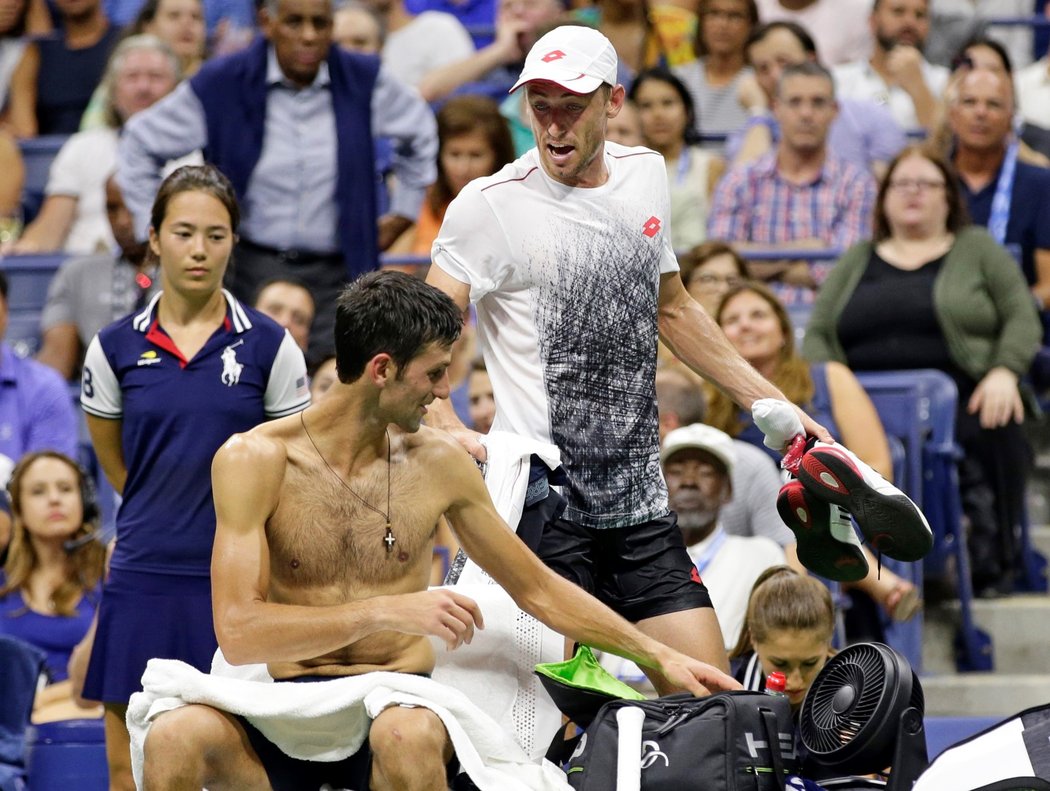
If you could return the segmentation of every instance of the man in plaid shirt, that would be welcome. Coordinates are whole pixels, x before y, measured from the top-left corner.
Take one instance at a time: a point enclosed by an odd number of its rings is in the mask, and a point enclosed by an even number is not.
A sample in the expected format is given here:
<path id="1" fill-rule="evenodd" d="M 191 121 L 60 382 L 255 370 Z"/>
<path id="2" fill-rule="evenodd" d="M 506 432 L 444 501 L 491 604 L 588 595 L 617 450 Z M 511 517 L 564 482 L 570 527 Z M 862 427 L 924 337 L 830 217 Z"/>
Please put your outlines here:
<path id="1" fill-rule="evenodd" d="M 708 238 L 732 242 L 737 249 L 778 247 L 805 250 L 833 248 L 841 250 L 870 235 L 876 186 L 872 176 L 827 150 L 827 133 L 837 112 L 833 80 L 826 68 L 809 61 L 785 68 L 777 89 L 772 109 L 782 131 L 780 140 L 774 149 L 762 157 L 729 170 L 716 189 L 708 225 Z M 784 301 L 812 300 L 812 289 L 821 282 L 833 264 L 784 261 L 758 263 L 756 277 L 781 283 L 779 290 Z"/>

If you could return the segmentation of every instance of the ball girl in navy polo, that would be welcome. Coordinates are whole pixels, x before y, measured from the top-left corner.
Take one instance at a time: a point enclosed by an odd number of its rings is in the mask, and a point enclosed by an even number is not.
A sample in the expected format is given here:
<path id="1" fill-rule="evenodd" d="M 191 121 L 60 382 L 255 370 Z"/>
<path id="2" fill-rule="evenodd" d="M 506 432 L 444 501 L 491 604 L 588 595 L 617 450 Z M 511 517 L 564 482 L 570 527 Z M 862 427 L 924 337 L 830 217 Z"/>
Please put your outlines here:
<path id="1" fill-rule="evenodd" d="M 74 460 L 56 451 L 39 451 L 25 455 L 14 468 L 8 486 L 13 518 L 13 530 L 8 556 L 0 576 L 0 634 L 16 637 L 45 651 L 48 684 L 38 690 L 33 712 L 34 722 L 98 716 L 101 712 L 76 705 L 66 669 L 72 650 L 85 637 L 98 605 L 105 555 L 103 544 L 92 539 L 97 529 L 97 511 L 92 503 L 85 503 L 83 472 Z"/>
<path id="2" fill-rule="evenodd" d="M 269 419 L 297 412 L 309 404 L 304 357 L 288 333 L 273 321 L 236 300 L 222 286 L 236 238 L 240 210 L 229 180 L 211 165 L 176 169 L 161 185 L 152 208 L 149 247 L 158 260 L 162 289 L 144 309 L 104 328 L 89 345 L 83 372 L 81 399 L 98 462 L 122 500 L 116 519 L 117 537 L 104 587 L 83 695 L 104 703 L 111 788 L 133 788 L 125 714 L 129 696 L 141 688 L 140 679 L 150 658 L 179 659 L 207 672 L 217 645 L 212 625 L 209 569 L 215 522 L 210 475 L 211 458 L 227 438 Z"/>

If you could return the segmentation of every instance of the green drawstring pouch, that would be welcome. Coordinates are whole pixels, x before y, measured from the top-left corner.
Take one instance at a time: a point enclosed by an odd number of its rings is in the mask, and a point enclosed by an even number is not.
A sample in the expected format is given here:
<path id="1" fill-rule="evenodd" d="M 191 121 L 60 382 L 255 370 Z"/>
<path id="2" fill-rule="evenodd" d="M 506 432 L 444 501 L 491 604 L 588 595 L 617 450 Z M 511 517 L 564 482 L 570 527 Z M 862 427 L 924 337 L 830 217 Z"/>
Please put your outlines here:
<path id="1" fill-rule="evenodd" d="M 616 699 L 645 700 L 645 696 L 620 681 L 602 667 L 588 646 L 580 645 L 571 659 L 562 662 L 537 664 L 534 670 L 546 690 L 560 710 L 571 720 L 586 729 L 602 705 Z"/>

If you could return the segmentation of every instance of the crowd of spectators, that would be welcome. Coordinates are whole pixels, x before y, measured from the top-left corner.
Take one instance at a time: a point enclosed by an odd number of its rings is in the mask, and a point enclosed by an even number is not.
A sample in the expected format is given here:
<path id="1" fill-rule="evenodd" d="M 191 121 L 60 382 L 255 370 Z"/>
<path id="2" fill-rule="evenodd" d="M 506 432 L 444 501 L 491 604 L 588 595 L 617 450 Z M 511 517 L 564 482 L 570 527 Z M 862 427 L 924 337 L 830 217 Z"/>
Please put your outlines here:
<path id="1" fill-rule="evenodd" d="M 1032 455 L 1025 430 L 1050 382 L 1050 57 L 1035 51 L 1030 27 L 987 25 L 989 17 L 1050 15 L 1050 3 L 1033 0 L 572 0 L 491 0 L 471 3 L 395 0 L 260 0 L 258 9 L 234 0 L 0 0 L 0 256 L 64 254 L 47 292 L 36 359 L 22 359 L 0 343 L 0 484 L 15 470 L 9 506 L 0 512 L 0 624 L 31 614 L 30 641 L 61 621 L 60 635 L 82 638 L 95 607 L 102 574 L 98 552 L 63 558 L 62 541 L 94 540 L 98 515 L 85 503 L 80 462 L 94 458 L 69 396 L 93 338 L 110 323 L 155 306 L 161 282 L 151 207 L 162 179 L 183 165 L 208 162 L 228 177 L 242 212 L 224 281 L 231 304 L 250 304 L 288 330 L 305 359 L 315 402 L 334 379 L 334 303 L 343 284 L 389 257 L 405 270 L 422 273 L 448 206 L 471 180 L 495 173 L 534 145 L 533 120 L 522 92 L 506 95 L 534 41 L 559 23 L 597 27 L 615 45 L 628 101 L 609 125 L 609 140 L 653 149 L 664 157 L 670 191 L 670 226 L 685 285 L 745 359 L 874 468 L 891 477 L 891 452 L 875 409 L 854 374 L 861 371 L 936 368 L 950 374 L 958 389 L 959 474 L 975 591 L 985 598 L 1014 592 L 1021 562 L 1018 537 Z M 713 593 L 727 648 L 760 661 L 767 641 L 747 607 L 747 595 L 764 568 L 785 563 L 803 572 L 791 533 L 775 514 L 778 455 L 762 448 L 761 434 L 722 392 L 701 385 L 662 349 L 657 384 L 665 474 L 691 556 L 731 591 Z M 464 423 L 487 433 L 499 408 L 475 348 L 470 311 L 451 369 L 452 401 Z M 60 535 L 40 535 L 20 486 L 37 476 L 62 497 L 71 474 L 85 514 Z M 38 210 L 25 214 L 21 145 L 41 136 L 62 136 Z M 886 570 L 857 582 L 884 620 L 913 615 L 922 591 Z M 70 644 L 49 657 L 49 681 L 63 681 Z M 8 287 L 0 258 L 0 342 L 8 327 Z M 810 636 L 822 657 L 830 639 L 822 613 Z M 48 702 L 78 705 L 64 685 Z M 69 577 L 49 591 L 41 578 Z M 115 458 L 113 435 L 102 465 Z M 806 586 L 784 572 L 782 584 Z"/>

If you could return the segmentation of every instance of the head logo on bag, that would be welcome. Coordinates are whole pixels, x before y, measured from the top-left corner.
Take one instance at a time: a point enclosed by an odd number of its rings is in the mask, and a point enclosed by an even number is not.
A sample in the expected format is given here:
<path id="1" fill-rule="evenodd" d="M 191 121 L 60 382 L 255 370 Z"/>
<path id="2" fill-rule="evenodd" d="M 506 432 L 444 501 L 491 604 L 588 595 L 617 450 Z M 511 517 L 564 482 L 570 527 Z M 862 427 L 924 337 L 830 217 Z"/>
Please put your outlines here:
<path id="1" fill-rule="evenodd" d="M 642 750 L 641 767 L 643 770 L 648 768 L 662 758 L 666 767 L 669 767 L 669 759 L 667 755 L 660 750 L 660 746 L 658 742 L 651 740 L 646 740 L 642 742 Z"/>

